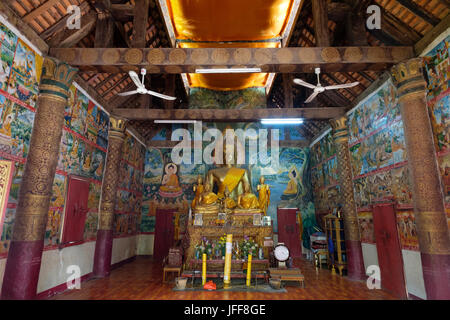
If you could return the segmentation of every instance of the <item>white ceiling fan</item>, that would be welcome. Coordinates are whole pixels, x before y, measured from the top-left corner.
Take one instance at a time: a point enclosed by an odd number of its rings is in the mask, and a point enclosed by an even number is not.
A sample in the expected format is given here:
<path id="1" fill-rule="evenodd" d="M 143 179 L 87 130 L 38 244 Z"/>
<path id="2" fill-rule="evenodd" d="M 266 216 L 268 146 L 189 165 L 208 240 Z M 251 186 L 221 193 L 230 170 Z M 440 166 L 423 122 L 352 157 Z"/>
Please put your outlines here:
<path id="1" fill-rule="evenodd" d="M 135 94 L 139 93 L 140 94 L 147 94 L 155 96 L 163 99 L 170 100 L 175 100 L 176 98 L 177 97 L 173 97 L 158 93 L 158 92 L 147 90 L 144 84 L 145 77 L 146 73 L 146 69 L 142 68 L 141 70 L 142 80 L 140 80 L 138 74 L 134 71 L 129 71 L 129 74 L 131 78 L 137 87 L 137 89 L 133 91 L 118 93 L 119 96 L 126 96 Z"/>
<path id="2" fill-rule="evenodd" d="M 306 103 L 310 103 L 318 94 L 322 93 L 327 90 L 339 89 L 346 88 L 350 88 L 355 86 L 359 84 L 359 82 L 355 82 L 351 83 L 335 85 L 327 86 L 323 87 L 320 83 L 320 79 L 319 76 L 321 71 L 320 68 L 315 68 L 315 72 L 317 76 L 318 85 L 313 85 L 306 82 L 300 79 L 294 79 L 293 81 L 297 84 L 314 90 L 314 91 L 305 102 Z"/>

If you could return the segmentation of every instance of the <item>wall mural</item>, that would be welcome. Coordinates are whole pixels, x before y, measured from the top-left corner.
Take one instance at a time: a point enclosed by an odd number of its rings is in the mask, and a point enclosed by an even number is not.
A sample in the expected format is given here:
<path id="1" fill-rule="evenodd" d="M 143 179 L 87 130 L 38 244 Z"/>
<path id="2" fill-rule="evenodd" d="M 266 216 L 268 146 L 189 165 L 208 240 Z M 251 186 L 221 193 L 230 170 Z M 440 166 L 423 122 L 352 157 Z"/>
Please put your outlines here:
<path id="1" fill-rule="evenodd" d="M 119 181 L 115 208 L 114 231 L 114 235 L 117 237 L 127 236 L 135 234 L 139 231 L 139 226 L 141 214 L 141 209 L 143 193 L 142 192 L 144 167 L 145 147 L 127 132 L 123 145 L 122 152 L 122 158 L 120 166 Z"/>
<path id="2" fill-rule="evenodd" d="M 265 108 L 267 104 L 266 99 L 265 87 L 255 87 L 241 90 L 227 91 L 217 91 L 204 88 L 193 88 L 190 90 L 189 103 L 189 107 L 195 109 L 242 109 Z"/>
<path id="3" fill-rule="evenodd" d="M 13 178 L 11 187 L 0 240 L 0 256 L 6 256 L 9 247 L 20 185 L 28 152 L 36 108 L 36 102 L 43 59 L 5 26 L 0 23 L 0 48 L 1 52 L 0 67 L 0 158 L 14 162 Z M 90 186 L 87 216 L 84 235 L 85 240 L 95 240 L 97 229 L 98 210 L 104 166 L 106 158 L 109 117 L 104 111 L 74 86 L 71 86 L 69 99 L 65 112 L 65 124 L 61 141 L 59 159 L 53 185 L 53 194 L 51 200 L 44 244 L 47 250 L 53 248 L 58 244 L 64 212 L 64 205 L 66 192 L 67 176 L 73 174 L 89 178 Z"/>
<path id="4" fill-rule="evenodd" d="M 395 201 L 399 209 L 407 209 L 412 210 L 412 192 L 408 174 L 406 149 L 403 126 L 398 105 L 395 85 L 389 80 L 363 101 L 348 114 L 349 146 L 353 175 L 354 194 L 358 212 L 358 218 L 362 243 L 375 243 L 372 211 L 371 206 L 375 204 Z M 322 215 L 331 212 L 333 208 L 339 205 L 339 188 L 337 178 L 337 167 L 335 153 L 333 149 L 332 136 L 331 132 L 311 147 L 312 171 L 312 178 L 317 214 Z M 415 246 L 411 245 L 411 239 L 402 241 L 403 248 L 415 250 Z"/>
<path id="5" fill-rule="evenodd" d="M 426 71 L 427 85 L 427 100 L 431 122 L 433 130 L 435 145 L 438 157 L 444 187 L 445 203 L 450 207 L 450 181 L 449 177 L 450 169 L 449 159 L 450 147 L 450 78 L 450 59 L 449 55 L 450 45 L 450 35 L 424 56 L 424 66 Z M 450 215 L 448 215 L 449 221 L 450 224 Z"/>

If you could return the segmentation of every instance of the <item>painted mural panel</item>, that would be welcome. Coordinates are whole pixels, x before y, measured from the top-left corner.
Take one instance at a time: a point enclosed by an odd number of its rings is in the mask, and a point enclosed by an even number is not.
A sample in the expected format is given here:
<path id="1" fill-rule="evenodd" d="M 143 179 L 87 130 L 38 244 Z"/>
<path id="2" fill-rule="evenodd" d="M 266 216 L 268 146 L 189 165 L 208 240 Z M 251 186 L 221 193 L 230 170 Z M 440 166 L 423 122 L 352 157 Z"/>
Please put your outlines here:
<path id="1" fill-rule="evenodd" d="M 358 212 L 358 220 L 360 232 L 361 242 L 368 243 L 375 243 L 375 238 L 373 220 L 373 213 L 370 211 L 360 211 L 362 212 Z"/>
<path id="2" fill-rule="evenodd" d="M 119 237 L 134 235 L 138 231 L 141 218 L 143 190 L 143 178 L 145 151 L 145 147 L 127 132 L 124 141 L 122 149 L 122 157 L 119 170 L 119 184 L 116 197 L 114 225 L 114 236 Z"/>
<path id="3" fill-rule="evenodd" d="M 1 52 L 0 69 L 0 158 L 14 161 L 15 168 L 3 227 L 0 246 L 2 252 L 6 252 L 8 248 L 17 204 L 19 189 L 28 152 L 36 108 L 36 101 L 43 59 L 4 25 L 0 24 L 0 48 Z M 66 179 L 68 174 L 77 174 L 91 179 L 89 199 L 89 210 L 85 228 L 85 240 L 95 238 L 97 223 L 98 204 L 106 154 L 108 125 L 109 121 L 108 115 L 91 101 L 73 85 L 69 91 L 69 100 L 65 112 L 65 124 L 61 141 L 59 159 L 55 176 L 44 243 L 47 249 L 53 248 L 58 244 L 64 212 L 64 203 L 66 195 Z"/>
<path id="4" fill-rule="evenodd" d="M 410 210 L 401 211 L 397 211 L 397 222 L 399 235 L 401 243 L 403 249 L 419 251 L 419 247 L 416 228 L 415 222 L 414 211 Z"/>
<path id="5" fill-rule="evenodd" d="M 424 56 L 424 66 L 426 71 L 427 85 L 427 99 L 430 117 L 434 135 L 435 148 L 438 153 L 438 157 L 442 178 L 446 205 L 450 206 L 450 198 L 449 194 L 450 186 L 450 179 L 448 178 L 449 170 L 450 136 L 450 86 L 449 88 L 450 80 L 450 45 L 450 35 Z"/>
<path id="6" fill-rule="evenodd" d="M 189 103 L 190 108 L 199 109 L 243 109 L 266 108 L 266 95 L 265 88 L 261 87 L 255 87 L 242 90 L 228 91 L 217 91 L 204 88 L 193 88 L 190 90 Z"/>

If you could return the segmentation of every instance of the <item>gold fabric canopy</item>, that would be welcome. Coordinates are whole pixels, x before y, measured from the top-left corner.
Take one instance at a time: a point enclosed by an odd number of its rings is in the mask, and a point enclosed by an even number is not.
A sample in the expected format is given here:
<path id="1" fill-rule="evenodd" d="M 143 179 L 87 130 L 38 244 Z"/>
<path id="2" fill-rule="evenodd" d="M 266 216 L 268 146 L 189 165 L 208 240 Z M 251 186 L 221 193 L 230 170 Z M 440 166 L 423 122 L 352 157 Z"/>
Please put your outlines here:
<path id="1" fill-rule="evenodd" d="M 249 48 L 254 47 L 275 48 L 280 46 L 280 37 L 285 29 L 294 0 L 168 0 L 167 4 L 174 31 L 180 47 L 184 48 L 215 47 L 234 47 Z M 188 74 L 189 86 L 194 87 L 202 87 L 217 90 L 236 90 L 248 88 L 265 86 L 268 74 L 262 73 L 253 73 L 251 74 Z"/>

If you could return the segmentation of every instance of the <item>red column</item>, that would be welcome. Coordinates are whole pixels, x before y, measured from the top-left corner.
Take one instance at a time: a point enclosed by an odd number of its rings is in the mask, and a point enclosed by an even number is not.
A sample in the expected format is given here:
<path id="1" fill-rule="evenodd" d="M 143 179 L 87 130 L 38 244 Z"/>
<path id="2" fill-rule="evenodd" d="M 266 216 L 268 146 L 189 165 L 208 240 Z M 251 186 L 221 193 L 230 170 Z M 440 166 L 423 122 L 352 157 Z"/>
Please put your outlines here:
<path id="1" fill-rule="evenodd" d="M 97 233 L 97 237 L 94 258 L 94 263 L 93 272 L 95 277 L 105 277 L 109 275 L 110 271 L 113 240 L 113 233 L 114 211 L 119 175 L 120 160 L 125 131 L 125 120 L 111 116 L 108 140 L 108 150 L 105 173 L 103 179 L 102 192 L 99 219 L 99 228 Z"/>

